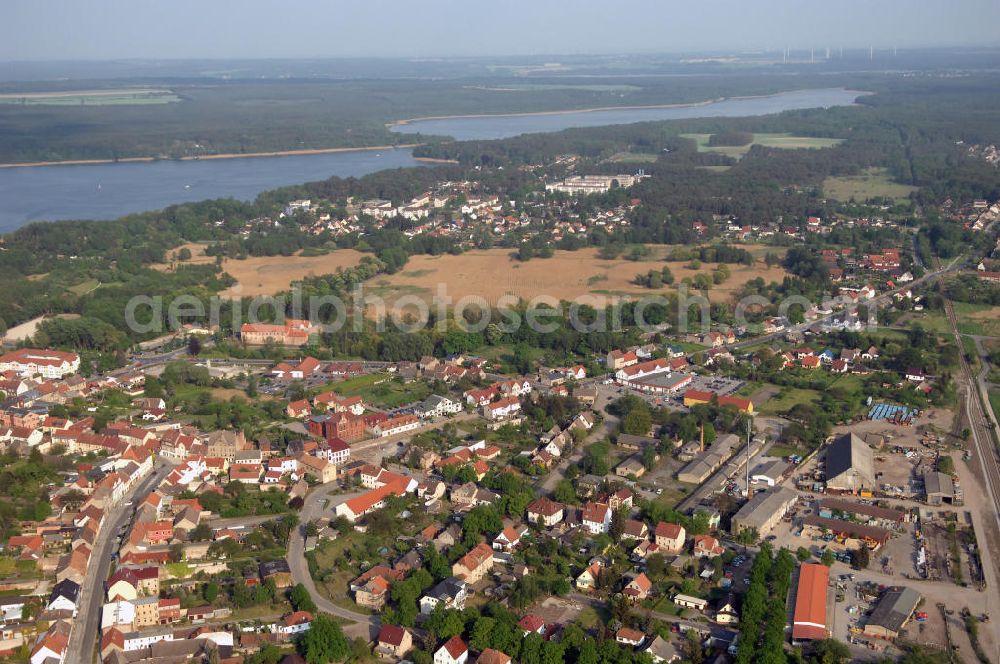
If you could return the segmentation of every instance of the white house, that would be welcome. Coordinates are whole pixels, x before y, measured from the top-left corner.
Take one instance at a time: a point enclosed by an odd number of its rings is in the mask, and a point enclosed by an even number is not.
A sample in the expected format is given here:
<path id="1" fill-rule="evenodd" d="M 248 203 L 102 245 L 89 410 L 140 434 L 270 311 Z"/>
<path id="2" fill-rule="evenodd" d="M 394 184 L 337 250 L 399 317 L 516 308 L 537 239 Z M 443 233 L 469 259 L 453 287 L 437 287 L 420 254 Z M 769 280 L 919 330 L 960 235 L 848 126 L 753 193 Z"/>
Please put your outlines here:
<path id="1" fill-rule="evenodd" d="M 584 528 L 594 535 L 600 534 L 608 532 L 610 525 L 612 513 L 610 508 L 607 504 L 590 502 L 586 504 L 583 510 L 582 519 L 582 524 Z"/>
<path id="2" fill-rule="evenodd" d="M 487 404 L 482 407 L 483 416 L 491 420 L 497 420 L 509 417 L 521 409 L 520 399 L 516 396 L 510 396 L 495 402 Z"/>
<path id="3" fill-rule="evenodd" d="M 468 648 L 462 639 L 457 636 L 453 636 L 447 641 L 435 652 L 433 660 L 435 664 L 464 664 L 467 662 L 469 653 Z"/>
<path id="4" fill-rule="evenodd" d="M 313 617 L 309 612 L 303 611 L 297 611 L 283 617 L 276 627 L 276 632 L 287 636 L 299 634 L 309 630 Z"/>
<path id="5" fill-rule="evenodd" d="M 132 632 L 124 634 L 124 644 L 123 648 L 126 652 L 143 649 L 161 641 L 173 641 L 174 637 L 173 628 L 159 628 L 137 632 Z"/>

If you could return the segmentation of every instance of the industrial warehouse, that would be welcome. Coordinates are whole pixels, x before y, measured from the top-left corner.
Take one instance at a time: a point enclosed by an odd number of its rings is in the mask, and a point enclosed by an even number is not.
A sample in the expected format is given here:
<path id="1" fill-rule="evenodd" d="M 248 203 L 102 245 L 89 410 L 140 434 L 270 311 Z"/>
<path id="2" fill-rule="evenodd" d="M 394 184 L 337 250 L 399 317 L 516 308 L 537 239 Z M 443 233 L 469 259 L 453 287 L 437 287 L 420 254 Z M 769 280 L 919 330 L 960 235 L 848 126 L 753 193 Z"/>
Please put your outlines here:
<path id="1" fill-rule="evenodd" d="M 846 493 L 856 493 L 873 490 L 876 486 L 873 465 L 873 456 L 871 448 L 859 437 L 852 432 L 836 438 L 829 446 L 826 453 L 826 491 Z"/>
<path id="2" fill-rule="evenodd" d="M 830 637 L 827 625 L 827 614 L 829 575 L 829 568 L 824 564 L 804 563 L 800 568 L 795 600 L 792 633 L 792 643 L 815 640 L 822 640 Z"/>
<path id="3" fill-rule="evenodd" d="M 732 518 L 732 529 L 735 534 L 748 529 L 755 529 L 757 534 L 762 537 L 768 533 L 784 516 L 797 501 L 798 495 L 792 490 L 779 486 L 768 489 L 753 496 Z"/>

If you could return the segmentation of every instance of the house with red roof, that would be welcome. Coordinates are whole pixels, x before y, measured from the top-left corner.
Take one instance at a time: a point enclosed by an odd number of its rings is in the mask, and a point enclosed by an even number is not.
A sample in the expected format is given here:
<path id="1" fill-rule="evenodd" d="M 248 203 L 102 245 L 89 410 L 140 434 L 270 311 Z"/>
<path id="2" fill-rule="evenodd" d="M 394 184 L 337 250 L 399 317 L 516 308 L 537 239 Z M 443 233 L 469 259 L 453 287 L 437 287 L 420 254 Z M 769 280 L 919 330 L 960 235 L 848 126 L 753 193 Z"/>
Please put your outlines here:
<path id="1" fill-rule="evenodd" d="M 392 658 L 398 660 L 402 659 L 412 648 L 412 634 L 405 628 L 394 625 L 383 623 L 380 628 L 379 634 L 376 642 L 375 651 L 378 656 Z"/>
<path id="2" fill-rule="evenodd" d="M 306 611 L 296 611 L 286 615 L 278 623 L 276 632 L 288 637 L 308 631 L 311 625 L 313 618 L 312 614 Z"/>
<path id="3" fill-rule="evenodd" d="M 716 538 L 709 535 L 695 535 L 693 538 L 693 555 L 697 558 L 714 558 L 724 553 L 725 549 Z"/>
<path id="4" fill-rule="evenodd" d="M 520 526 L 506 526 L 497 537 L 493 540 L 493 549 L 507 552 L 511 552 L 519 546 L 523 537 L 528 534 L 528 528 L 522 525 Z"/>
<path id="5" fill-rule="evenodd" d="M 623 594 L 630 602 L 635 603 L 641 602 L 647 598 L 652 588 L 652 583 L 644 573 L 639 573 L 628 582 L 623 589 Z"/>
<path id="6" fill-rule="evenodd" d="M 540 523 L 545 527 L 550 527 L 555 525 L 562 521 L 564 514 L 563 505 L 544 497 L 535 500 L 528 504 L 526 508 L 526 516 L 529 523 L 538 525 Z"/>
<path id="7" fill-rule="evenodd" d="M 291 401 L 286 408 L 286 416 L 294 418 L 304 418 L 311 414 L 311 407 L 308 400 L 302 399 L 303 400 Z"/>
<path id="8" fill-rule="evenodd" d="M 523 636 L 534 633 L 544 637 L 546 633 L 546 625 L 543 619 L 534 614 L 526 614 L 518 623 L 518 627 L 522 630 Z"/>
<path id="9" fill-rule="evenodd" d="M 308 343 L 309 337 L 315 328 L 308 320 L 299 320 L 289 319 L 283 325 L 243 323 L 240 330 L 240 337 L 245 345 L 263 345 L 269 342 L 281 344 L 287 346 L 302 346 Z"/>
<path id="10" fill-rule="evenodd" d="M 482 651 L 477 660 L 477 664 L 511 664 L 511 657 L 504 652 L 490 648 L 487 648 Z"/>
<path id="11" fill-rule="evenodd" d="M 611 520 L 612 512 L 609 506 L 603 503 L 589 502 L 584 507 L 582 513 L 582 524 L 584 528 L 594 535 L 600 534 L 608 532 Z"/>
<path id="12" fill-rule="evenodd" d="M 656 527 L 655 532 L 655 538 L 656 544 L 670 554 L 678 554 L 683 550 L 686 538 L 686 532 L 684 527 L 678 524 L 663 522 L 659 522 Z"/>
<path id="13" fill-rule="evenodd" d="M 485 543 L 480 543 L 452 565 L 452 574 L 470 585 L 477 583 L 494 567 L 494 553 L 492 548 Z"/>
<path id="14" fill-rule="evenodd" d="M 434 664 L 466 664 L 469 654 L 468 648 L 462 639 L 458 636 L 453 636 L 447 641 L 435 652 L 433 660 Z"/>

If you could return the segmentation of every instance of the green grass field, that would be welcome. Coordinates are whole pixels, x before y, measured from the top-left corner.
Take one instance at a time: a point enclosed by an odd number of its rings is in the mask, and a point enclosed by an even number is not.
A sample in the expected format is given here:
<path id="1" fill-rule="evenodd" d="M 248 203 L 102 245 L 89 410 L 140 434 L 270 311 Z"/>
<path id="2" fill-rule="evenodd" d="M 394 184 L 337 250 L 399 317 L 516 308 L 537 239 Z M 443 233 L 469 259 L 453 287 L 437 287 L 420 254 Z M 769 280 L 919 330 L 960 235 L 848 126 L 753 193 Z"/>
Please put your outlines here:
<path id="1" fill-rule="evenodd" d="M 815 403 L 819 401 L 820 397 L 820 393 L 815 390 L 798 388 L 782 387 L 777 394 L 761 404 L 754 404 L 761 414 L 776 414 L 784 412 L 797 405 L 807 403 Z"/>
<path id="2" fill-rule="evenodd" d="M 886 169 L 870 169 L 861 175 L 853 176 L 827 177 L 823 183 L 823 192 L 826 197 L 843 202 L 847 202 L 853 199 L 857 201 L 863 201 L 873 198 L 891 198 L 897 201 L 904 200 L 918 188 L 911 186 L 897 183 L 892 181 Z"/>
<path id="3" fill-rule="evenodd" d="M 711 134 L 681 134 L 681 138 L 687 138 L 695 141 L 699 152 L 712 152 L 734 158 L 739 159 L 748 152 L 753 145 L 759 145 L 766 147 L 785 149 L 819 149 L 833 147 L 841 143 L 842 139 L 808 137 L 796 136 L 785 133 L 776 134 L 766 133 L 755 133 L 752 143 L 742 146 L 712 146 L 708 144 Z"/>
<path id="4" fill-rule="evenodd" d="M 96 289 L 101 285 L 99 281 L 95 279 L 92 279 L 85 281 L 68 288 L 67 289 L 69 292 L 75 295 L 80 296 L 84 295 Z"/>
<path id="5" fill-rule="evenodd" d="M 989 392 L 989 401 L 994 413 L 998 417 L 1000 417 L 1000 387 L 994 386 Z"/>
<path id="6" fill-rule="evenodd" d="M 953 304 L 958 323 L 959 334 L 995 337 L 1000 337 L 1000 306 L 994 306 L 957 302 Z M 943 312 L 925 312 L 912 318 L 912 322 L 917 322 L 925 329 L 936 333 L 950 335 L 951 331 L 950 324 Z M 975 357 L 974 348 L 970 345 L 965 348 Z"/>
<path id="7" fill-rule="evenodd" d="M 344 396 L 360 396 L 368 403 L 385 408 L 394 408 L 405 404 L 424 399 L 430 394 L 430 389 L 425 385 L 417 382 L 406 384 L 401 379 L 385 374 L 380 373 L 358 376 L 333 385 L 333 390 Z"/>
<path id="8" fill-rule="evenodd" d="M 101 106 L 124 105 L 154 105 L 178 102 L 182 99 L 169 90 L 161 89 L 124 90 L 104 90 L 50 93 L 20 93 L 0 94 L 0 104 L 9 104 L 25 106 Z"/>
<path id="9" fill-rule="evenodd" d="M 658 155 L 650 153 L 619 152 L 608 158 L 607 161 L 613 163 L 653 163 L 658 159 Z"/>

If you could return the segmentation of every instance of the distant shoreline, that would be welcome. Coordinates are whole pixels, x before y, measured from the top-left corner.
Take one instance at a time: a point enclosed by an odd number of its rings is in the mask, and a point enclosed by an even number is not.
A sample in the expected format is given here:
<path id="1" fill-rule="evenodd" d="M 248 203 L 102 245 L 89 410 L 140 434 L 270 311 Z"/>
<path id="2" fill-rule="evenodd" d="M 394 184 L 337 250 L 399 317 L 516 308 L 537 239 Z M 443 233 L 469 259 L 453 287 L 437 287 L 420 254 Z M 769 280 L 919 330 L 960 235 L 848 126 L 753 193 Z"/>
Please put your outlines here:
<path id="1" fill-rule="evenodd" d="M 6 163 L 0 164 L 0 168 L 22 168 L 47 166 L 86 165 L 93 165 L 123 163 L 136 163 L 160 161 L 191 161 L 292 156 L 385 150 L 404 149 L 411 149 L 424 145 L 421 143 L 359 147 L 318 148 L 312 149 L 243 153 L 227 153 L 181 157 L 177 158 L 165 158 L 142 156 L 116 159 L 73 160 L 29 162 L 19 163 Z"/>
<path id="2" fill-rule="evenodd" d="M 429 116 L 404 119 L 390 122 L 385 125 L 389 129 L 400 126 L 405 126 L 417 122 L 443 120 L 538 116 L 561 115 L 576 113 L 586 113 L 621 110 L 663 109 L 668 108 L 697 107 L 717 103 L 731 98 L 720 97 L 719 98 L 697 102 L 666 104 L 595 107 L 582 109 L 569 109 L 546 111 L 503 113 L 493 113 Z M 760 95 L 764 97 L 774 95 Z M 731 99 L 739 99 L 738 96 Z"/>
<path id="3" fill-rule="evenodd" d="M 404 119 L 390 122 L 384 125 L 390 130 L 394 127 L 406 126 L 417 122 L 442 120 L 537 116 L 560 115 L 575 113 L 589 113 L 622 110 L 644 110 L 678 108 L 694 108 L 728 101 L 732 101 L 767 98 L 785 94 L 804 91 L 817 88 L 801 88 L 793 90 L 786 90 L 769 94 L 756 95 L 726 96 L 695 102 L 688 102 L 665 104 L 610 106 L 575 109 L 527 112 L 470 114 L 427 116 Z M 856 93 L 859 97 L 874 94 L 870 92 L 853 90 L 846 88 L 835 88 Z"/>

